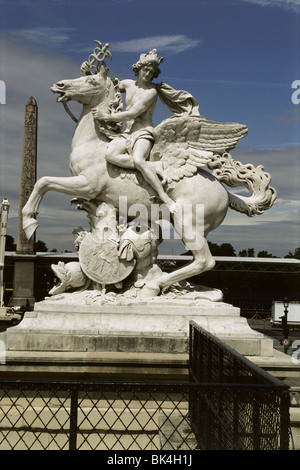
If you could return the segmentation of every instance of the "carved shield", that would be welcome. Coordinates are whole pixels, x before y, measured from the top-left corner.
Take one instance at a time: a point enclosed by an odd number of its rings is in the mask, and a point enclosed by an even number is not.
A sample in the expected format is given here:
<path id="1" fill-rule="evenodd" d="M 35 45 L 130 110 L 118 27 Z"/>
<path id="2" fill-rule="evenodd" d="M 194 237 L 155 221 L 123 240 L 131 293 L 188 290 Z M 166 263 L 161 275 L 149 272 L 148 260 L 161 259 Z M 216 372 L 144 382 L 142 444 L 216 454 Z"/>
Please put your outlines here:
<path id="1" fill-rule="evenodd" d="M 136 263 L 135 259 L 128 260 L 120 259 L 118 252 L 118 246 L 108 239 L 101 241 L 94 238 L 91 233 L 88 233 L 81 242 L 79 250 L 79 259 L 82 270 L 88 277 L 94 281 L 103 285 L 111 284 L 115 284 L 125 279 L 132 271 Z"/>

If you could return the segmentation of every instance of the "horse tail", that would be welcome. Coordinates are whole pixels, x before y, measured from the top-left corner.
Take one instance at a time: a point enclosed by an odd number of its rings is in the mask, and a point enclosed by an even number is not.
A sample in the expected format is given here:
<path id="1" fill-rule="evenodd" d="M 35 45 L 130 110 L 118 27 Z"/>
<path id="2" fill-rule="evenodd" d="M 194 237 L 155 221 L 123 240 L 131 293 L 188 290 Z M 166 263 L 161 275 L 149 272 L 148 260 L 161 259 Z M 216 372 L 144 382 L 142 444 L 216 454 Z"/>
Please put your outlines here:
<path id="1" fill-rule="evenodd" d="M 263 214 L 265 210 L 270 209 L 273 205 L 277 196 L 275 189 L 270 186 L 271 178 L 270 174 L 264 171 L 264 166 L 255 167 L 251 164 L 243 164 L 233 159 L 229 153 L 226 152 L 221 155 L 214 155 L 208 167 L 213 170 L 213 175 L 220 181 L 231 187 L 235 187 L 244 186 L 250 192 L 251 196 L 245 196 L 228 192 L 229 196 L 229 208 L 245 214 L 250 217 L 256 215 Z"/>

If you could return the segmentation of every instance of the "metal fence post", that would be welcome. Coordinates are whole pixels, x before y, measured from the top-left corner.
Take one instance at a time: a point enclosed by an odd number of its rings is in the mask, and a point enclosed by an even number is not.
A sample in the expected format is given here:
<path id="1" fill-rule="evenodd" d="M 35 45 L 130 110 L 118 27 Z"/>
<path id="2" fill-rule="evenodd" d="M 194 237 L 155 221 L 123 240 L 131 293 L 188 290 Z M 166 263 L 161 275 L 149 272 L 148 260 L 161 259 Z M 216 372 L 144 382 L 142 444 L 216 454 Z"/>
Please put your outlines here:
<path id="1" fill-rule="evenodd" d="M 289 450 L 290 426 L 289 412 L 290 402 L 290 395 L 289 391 L 283 391 L 282 393 L 280 407 L 280 450 Z"/>
<path id="2" fill-rule="evenodd" d="M 77 450 L 77 429 L 78 407 L 78 390 L 74 390 L 71 392 L 71 396 L 70 417 L 70 429 L 69 446 L 69 450 Z"/>
<path id="3" fill-rule="evenodd" d="M 199 428 L 195 434 L 199 435 L 203 449 L 226 448 L 260 450 L 289 450 L 290 426 L 289 405 L 290 407 L 289 386 L 277 379 L 260 368 L 222 341 L 200 326 L 193 323 L 190 349 L 193 355 L 191 362 L 191 378 L 201 386 L 210 385 L 216 393 L 206 397 L 205 391 L 200 397 L 197 411 L 192 405 L 194 429 Z M 194 417 L 201 415 L 201 419 L 196 421 Z"/>
<path id="4" fill-rule="evenodd" d="M 261 448 L 261 431 L 259 415 L 260 415 L 260 407 L 255 396 L 253 397 L 252 410 L 252 435 L 253 439 L 252 440 L 253 450 L 264 450 L 262 449 Z"/>

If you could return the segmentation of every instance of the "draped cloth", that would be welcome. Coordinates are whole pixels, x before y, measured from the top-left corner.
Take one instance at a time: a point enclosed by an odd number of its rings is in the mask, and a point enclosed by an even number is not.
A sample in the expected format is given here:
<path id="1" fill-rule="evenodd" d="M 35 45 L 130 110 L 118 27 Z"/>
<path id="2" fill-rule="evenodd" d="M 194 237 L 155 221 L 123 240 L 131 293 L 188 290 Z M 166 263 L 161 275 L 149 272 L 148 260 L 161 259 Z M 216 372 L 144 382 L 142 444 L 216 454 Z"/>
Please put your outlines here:
<path id="1" fill-rule="evenodd" d="M 155 85 L 157 90 L 158 95 L 163 104 L 172 112 L 176 115 L 196 115 L 200 116 L 199 109 L 199 104 L 195 98 L 189 93 L 185 91 L 181 90 L 177 90 L 173 88 L 169 85 L 163 82 Z"/>
<path id="2" fill-rule="evenodd" d="M 144 128 L 131 133 L 126 131 L 120 135 L 126 139 L 126 148 L 129 155 L 132 155 L 134 146 L 137 141 L 141 139 L 145 139 L 150 141 L 153 145 L 154 141 L 154 134 L 153 127 L 148 126 Z"/>

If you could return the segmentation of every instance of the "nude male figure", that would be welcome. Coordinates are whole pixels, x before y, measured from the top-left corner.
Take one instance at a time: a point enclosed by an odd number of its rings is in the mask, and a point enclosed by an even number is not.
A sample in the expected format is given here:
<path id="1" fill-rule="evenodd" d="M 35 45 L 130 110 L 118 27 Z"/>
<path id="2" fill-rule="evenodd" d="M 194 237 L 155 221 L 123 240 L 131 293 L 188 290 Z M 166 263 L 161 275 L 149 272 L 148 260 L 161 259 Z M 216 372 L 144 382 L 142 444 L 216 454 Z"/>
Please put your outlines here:
<path id="1" fill-rule="evenodd" d="M 112 140 L 108 147 L 106 154 L 107 161 L 124 168 L 139 170 L 148 184 L 156 191 L 161 201 L 167 205 L 171 213 L 175 213 L 177 209 L 175 202 L 167 195 L 163 188 L 163 184 L 159 178 L 156 170 L 153 165 L 148 162 L 149 155 L 154 142 L 153 129 L 153 123 L 152 119 L 158 95 L 155 85 L 152 83 L 152 79 L 157 77 L 160 72 L 158 66 L 163 59 L 157 57 L 155 49 L 147 54 L 142 54 L 138 62 L 133 65 L 133 69 L 138 78 L 135 80 L 128 79 L 120 82 L 120 91 L 126 93 L 126 110 L 113 114 L 102 113 L 101 109 L 95 108 L 93 112 L 94 119 L 101 121 L 122 122 L 126 122 L 126 131 L 119 137 Z"/>

